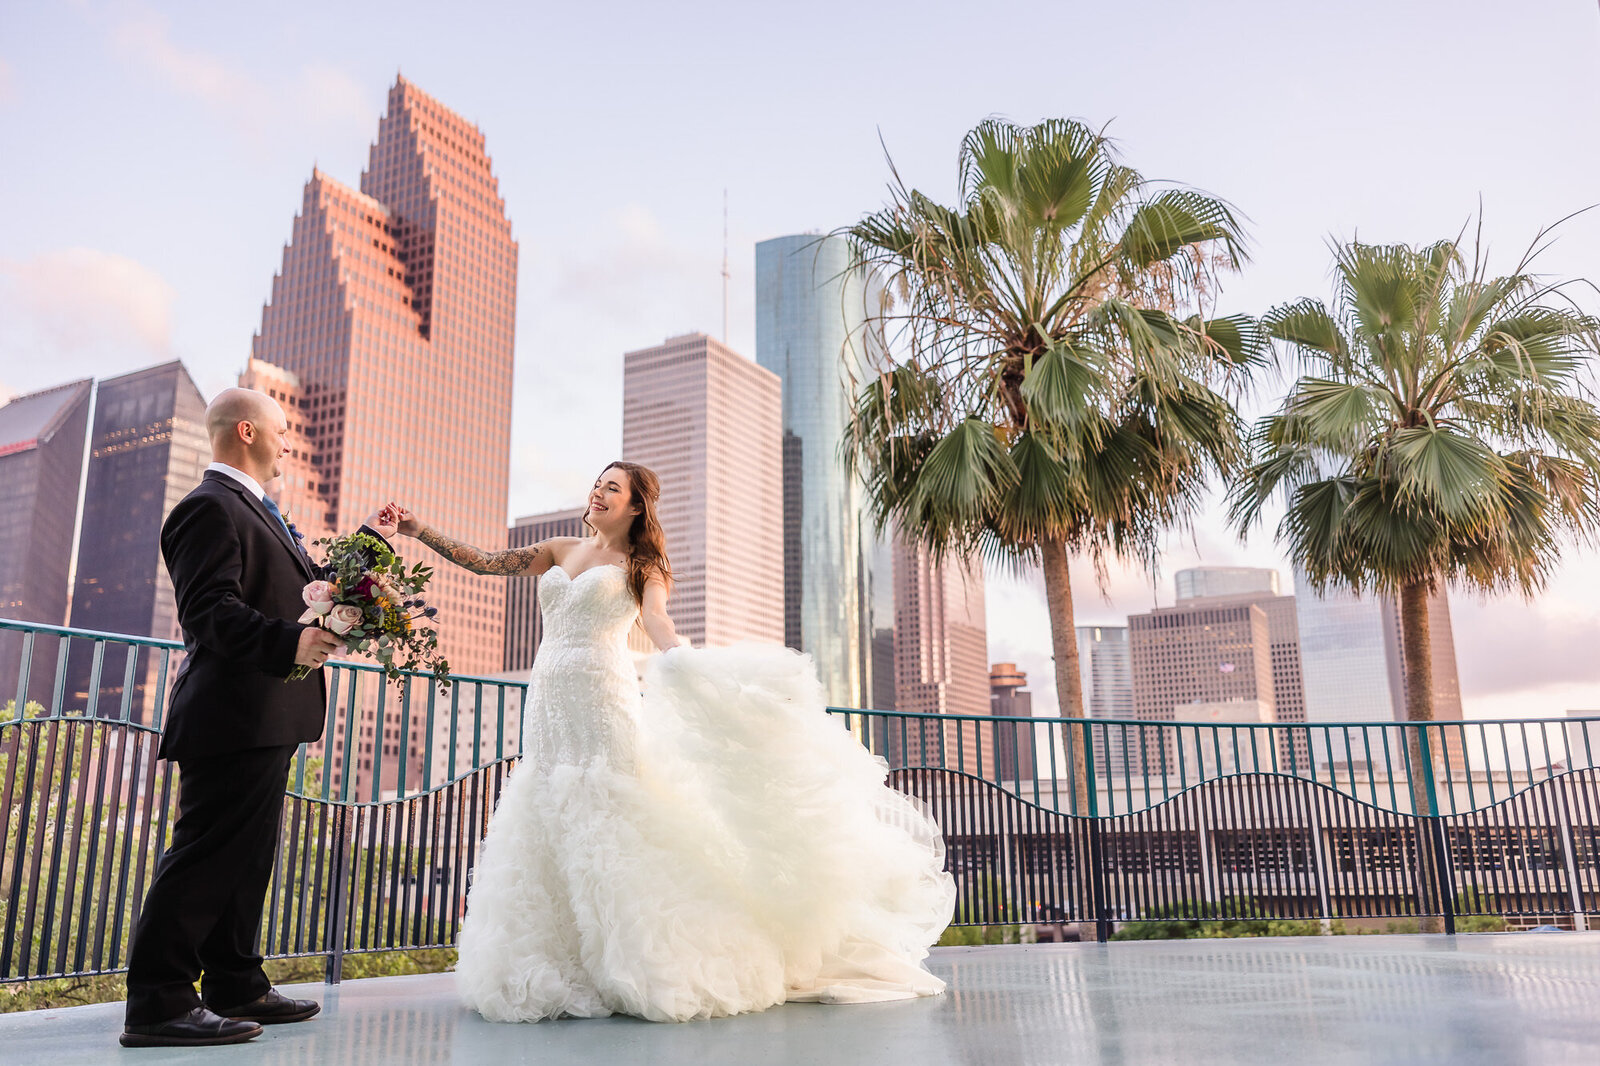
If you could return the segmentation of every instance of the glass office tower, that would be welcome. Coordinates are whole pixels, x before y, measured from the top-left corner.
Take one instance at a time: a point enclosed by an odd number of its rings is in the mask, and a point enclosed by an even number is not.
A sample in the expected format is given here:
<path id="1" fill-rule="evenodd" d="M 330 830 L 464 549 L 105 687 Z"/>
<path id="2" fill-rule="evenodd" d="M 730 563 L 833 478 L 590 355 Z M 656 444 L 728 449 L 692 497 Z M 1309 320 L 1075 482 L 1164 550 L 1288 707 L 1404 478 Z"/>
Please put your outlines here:
<path id="1" fill-rule="evenodd" d="M 848 244 L 839 238 L 795 234 L 759 243 L 756 249 L 757 321 L 756 361 L 782 378 L 785 487 L 785 630 L 787 643 L 813 656 L 831 704 L 868 707 L 887 692 L 882 685 L 875 694 L 872 671 L 874 637 L 882 642 L 893 622 L 873 618 L 874 593 L 890 584 L 888 574 L 873 575 L 873 558 L 884 559 L 865 513 L 863 487 L 847 475 L 839 450 L 851 413 L 851 381 L 862 365 L 863 323 L 876 312 L 881 290 L 859 272 L 851 271 Z"/>

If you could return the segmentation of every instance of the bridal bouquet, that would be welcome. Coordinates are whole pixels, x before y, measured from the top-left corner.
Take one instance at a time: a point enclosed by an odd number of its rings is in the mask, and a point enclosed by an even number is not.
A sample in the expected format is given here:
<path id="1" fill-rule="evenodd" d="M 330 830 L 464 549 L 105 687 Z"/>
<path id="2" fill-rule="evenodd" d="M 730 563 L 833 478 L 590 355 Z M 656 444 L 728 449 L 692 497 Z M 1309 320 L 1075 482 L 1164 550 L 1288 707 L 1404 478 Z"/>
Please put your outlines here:
<path id="1" fill-rule="evenodd" d="M 328 579 L 307 583 L 301 595 L 308 608 L 298 621 L 318 625 L 343 638 L 350 650 L 371 654 L 383 667 L 390 680 L 400 680 L 402 670 L 428 669 L 438 684 L 449 685 L 449 663 L 439 654 L 437 631 L 429 623 L 437 616 L 437 608 L 427 605 L 421 595 L 432 575 L 432 569 L 418 564 L 409 569 L 381 540 L 364 532 L 315 541 L 325 549 Z M 287 680 L 299 680 L 309 675 L 310 667 L 297 666 Z"/>

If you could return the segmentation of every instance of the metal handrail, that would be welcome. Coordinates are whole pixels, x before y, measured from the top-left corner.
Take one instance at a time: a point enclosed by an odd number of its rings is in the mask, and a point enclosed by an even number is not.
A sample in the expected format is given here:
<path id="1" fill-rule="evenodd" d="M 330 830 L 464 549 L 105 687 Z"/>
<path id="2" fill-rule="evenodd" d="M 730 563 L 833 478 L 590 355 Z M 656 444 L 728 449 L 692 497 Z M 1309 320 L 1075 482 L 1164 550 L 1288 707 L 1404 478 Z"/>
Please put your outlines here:
<path id="1" fill-rule="evenodd" d="M 889 783 L 922 801 L 939 822 L 958 891 L 957 924 L 1083 921 L 1104 939 L 1116 924 L 1161 916 L 1396 919 L 1486 913 L 1585 923 L 1600 901 L 1600 717 L 1455 722 L 1227 723 L 952 715 L 831 707 L 826 709 L 885 761 Z M 522 746 L 526 682 L 461 676 L 446 693 L 419 671 L 391 684 L 376 664 L 332 662 L 323 739 L 298 751 L 286 786 L 284 826 L 263 925 L 266 953 L 274 957 L 322 955 L 335 981 L 346 953 L 453 945 L 480 837 Z M 156 760 L 162 708 L 182 647 L 174 642 L 0 619 L 0 692 L 15 693 L 23 712 L 0 729 L 0 981 L 118 971 L 148 881 L 175 819 L 174 769 Z M 1076 743 L 1085 745 L 1081 779 L 1073 768 Z"/>

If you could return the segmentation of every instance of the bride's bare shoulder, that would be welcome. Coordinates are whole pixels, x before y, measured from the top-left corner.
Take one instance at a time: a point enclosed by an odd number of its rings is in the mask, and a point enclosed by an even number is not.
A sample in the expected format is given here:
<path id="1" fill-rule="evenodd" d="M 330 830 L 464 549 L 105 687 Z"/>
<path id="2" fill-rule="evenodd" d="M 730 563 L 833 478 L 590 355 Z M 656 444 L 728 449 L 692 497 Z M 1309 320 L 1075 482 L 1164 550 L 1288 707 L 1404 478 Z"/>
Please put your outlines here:
<path id="1" fill-rule="evenodd" d="M 544 549 L 548 556 L 549 562 L 554 565 L 565 565 L 569 560 L 572 550 L 583 542 L 583 538 L 575 537 L 553 537 L 540 542 L 536 546 Z"/>

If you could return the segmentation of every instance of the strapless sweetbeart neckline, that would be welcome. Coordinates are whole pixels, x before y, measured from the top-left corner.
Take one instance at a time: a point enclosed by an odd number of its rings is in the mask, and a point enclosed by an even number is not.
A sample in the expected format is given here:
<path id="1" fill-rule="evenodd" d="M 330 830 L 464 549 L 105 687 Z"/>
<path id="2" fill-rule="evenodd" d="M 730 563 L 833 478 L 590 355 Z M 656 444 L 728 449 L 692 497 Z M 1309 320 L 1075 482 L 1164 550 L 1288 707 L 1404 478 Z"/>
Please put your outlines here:
<path id="1" fill-rule="evenodd" d="M 570 582 L 575 582 L 584 575 L 600 570 L 609 568 L 621 571 L 624 569 L 620 565 L 612 563 L 599 563 L 580 571 L 575 575 L 567 571 L 565 567 L 558 563 L 551 563 L 551 569 L 560 571 Z"/>

